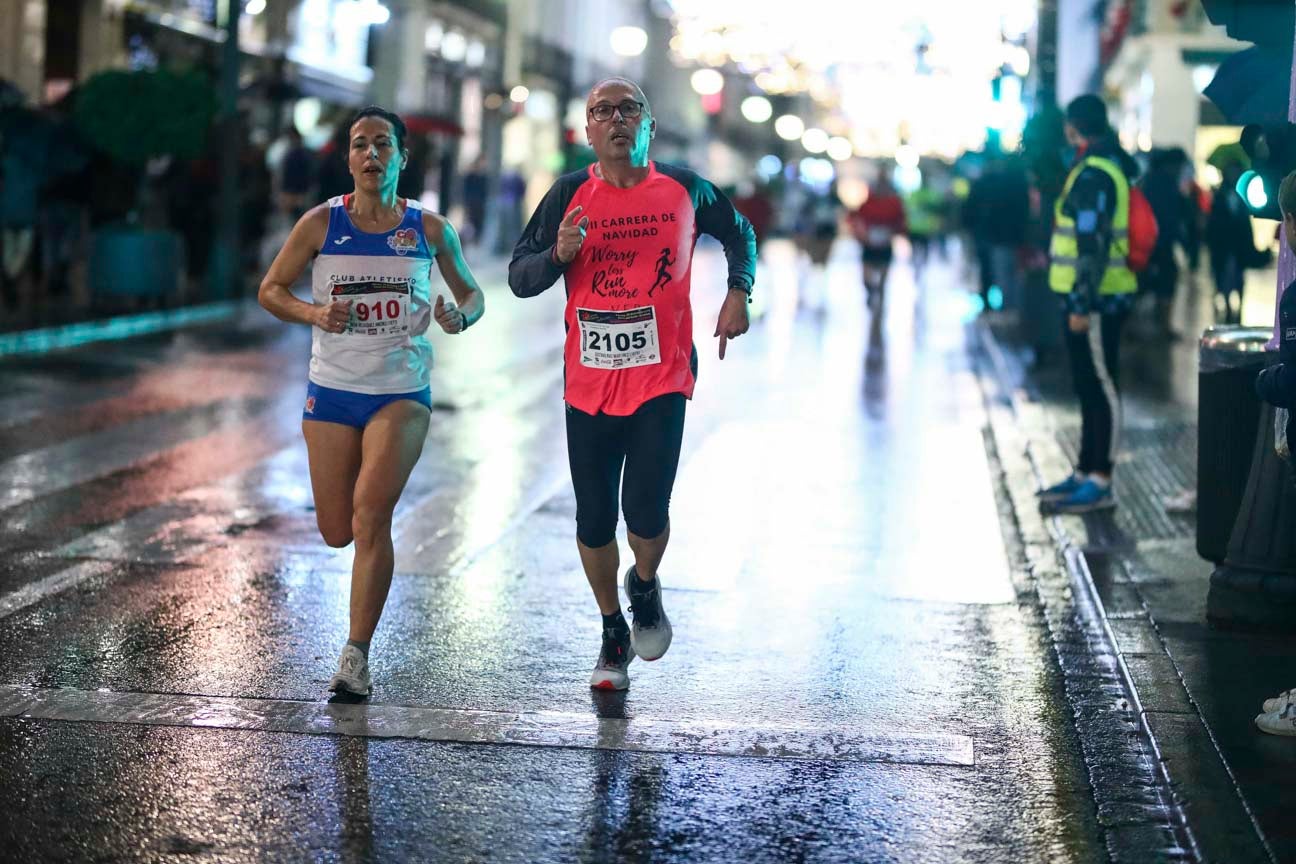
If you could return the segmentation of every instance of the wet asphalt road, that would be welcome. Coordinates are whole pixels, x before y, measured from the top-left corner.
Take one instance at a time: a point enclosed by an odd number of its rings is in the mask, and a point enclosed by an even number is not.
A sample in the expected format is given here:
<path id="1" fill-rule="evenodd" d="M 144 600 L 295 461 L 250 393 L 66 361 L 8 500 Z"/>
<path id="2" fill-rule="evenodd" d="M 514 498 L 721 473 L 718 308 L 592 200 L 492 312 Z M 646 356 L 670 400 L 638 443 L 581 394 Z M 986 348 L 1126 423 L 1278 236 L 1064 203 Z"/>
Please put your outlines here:
<path id="1" fill-rule="evenodd" d="M 709 334 L 724 284 L 716 251 L 700 252 L 693 279 L 702 366 L 672 508 L 672 542 L 661 572 L 676 641 L 661 662 L 633 664 L 628 695 L 591 694 L 586 681 L 598 650 L 599 618 L 576 558 L 561 405 L 561 291 L 523 302 L 508 294 L 499 265 L 478 268 L 488 296 L 487 319 L 463 339 L 436 335 L 435 411 L 427 445 L 396 515 L 397 576 L 371 653 L 376 692 L 369 706 L 326 705 L 324 687 L 345 636 L 350 550 L 328 550 L 316 535 L 299 421 L 310 335 L 253 309 L 238 322 L 0 363 L 0 793 L 5 859 L 20 861 L 764 861 L 1083 862 L 1104 860 L 1087 783 L 1042 621 L 1032 601 L 1016 599 L 983 441 L 984 409 L 966 354 L 966 303 L 950 269 L 931 270 L 921 292 L 903 267 L 894 273 L 885 344 L 870 346 L 851 249 L 841 247 L 826 280 L 825 312 L 798 310 L 791 253 L 775 244 L 760 279 L 766 298 L 763 320 L 719 362 Z"/>

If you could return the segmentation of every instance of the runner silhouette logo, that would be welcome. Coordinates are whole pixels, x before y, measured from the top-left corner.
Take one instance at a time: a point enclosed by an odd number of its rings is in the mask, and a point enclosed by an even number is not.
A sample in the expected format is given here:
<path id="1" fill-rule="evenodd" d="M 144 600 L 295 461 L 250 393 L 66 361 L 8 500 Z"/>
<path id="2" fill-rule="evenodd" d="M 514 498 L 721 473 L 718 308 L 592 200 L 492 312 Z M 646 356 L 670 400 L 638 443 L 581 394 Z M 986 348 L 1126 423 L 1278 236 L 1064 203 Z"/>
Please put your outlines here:
<path id="1" fill-rule="evenodd" d="M 668 268 L 678 262 L 670 257 L 670 247 L 664 247 L 656 261 L 657 267 L 656 279 L 649 291 L 647 296 L 652 297 L 658 288 L 663 288 L 673 279 L 668 270 Z"/>

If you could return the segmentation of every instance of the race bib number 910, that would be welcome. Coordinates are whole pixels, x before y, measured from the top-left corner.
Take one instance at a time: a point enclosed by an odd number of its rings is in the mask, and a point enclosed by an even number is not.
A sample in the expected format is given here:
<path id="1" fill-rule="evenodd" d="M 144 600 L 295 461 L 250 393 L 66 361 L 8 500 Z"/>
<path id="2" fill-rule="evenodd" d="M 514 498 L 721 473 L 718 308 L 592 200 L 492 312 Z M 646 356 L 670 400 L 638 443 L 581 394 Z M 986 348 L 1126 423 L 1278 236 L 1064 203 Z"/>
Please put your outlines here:
<path id="1" fill-rule="evenodd" d="M 380 336 L 407 335 L 409 331 L 410 285 L 407 281 L 397 282 L 380 282 L 376 281 L 335 285 L 332 294 L 334 300 L 352 300 L 351 317 L 345 334 L 353 336 Z"/>
<path id="2" fill-rule="evenodd" d="M 661 363 L 658 331 L 654 307 L 648 306 L 620 311 L 596 310 L 577 308 L 577 312 L 581 341 L 580 361 L 583 366 L 601 369 L 622 369 Z"/>

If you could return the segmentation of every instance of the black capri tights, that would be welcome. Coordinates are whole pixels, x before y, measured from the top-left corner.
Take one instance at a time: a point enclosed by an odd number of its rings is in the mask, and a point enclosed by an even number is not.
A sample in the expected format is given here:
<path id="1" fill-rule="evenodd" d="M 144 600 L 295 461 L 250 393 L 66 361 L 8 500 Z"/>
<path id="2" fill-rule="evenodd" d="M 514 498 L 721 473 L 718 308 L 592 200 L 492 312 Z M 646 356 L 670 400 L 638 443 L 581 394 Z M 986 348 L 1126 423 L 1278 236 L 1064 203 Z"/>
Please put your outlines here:
<path id="1" fill-rule="evenodd" d="M 686 399 L 676 392 L 651 399 L 629 416 L 589 415 L 568 405 L 566 409 L 566 426 L 570 469 L 577 502 L 577 537 L 585 546 L 597 549 L 614 540 L 618 516 L 617 500 L 620 486 L 621 502 L 629 532 L 646 539 L 658 537 L 667 527 L 669 503 L 680 455 Z"/>

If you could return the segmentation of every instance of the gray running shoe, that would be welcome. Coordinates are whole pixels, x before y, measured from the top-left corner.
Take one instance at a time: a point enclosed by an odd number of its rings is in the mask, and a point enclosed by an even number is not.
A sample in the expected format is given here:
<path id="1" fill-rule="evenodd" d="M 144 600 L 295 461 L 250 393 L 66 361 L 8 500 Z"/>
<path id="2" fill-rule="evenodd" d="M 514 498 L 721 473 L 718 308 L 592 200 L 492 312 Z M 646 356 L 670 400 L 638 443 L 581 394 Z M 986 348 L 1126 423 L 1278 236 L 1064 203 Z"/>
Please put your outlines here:
<path id="1" fill-rule="evenodd" d="M 624 588 L 630 603 L 630 608 L 633 618 L 630 637 L 635 654 L 644 661 L 655 661 L 666 653 L 672 641 L 673 631 L 662 606 L 659 574 L 650 585 L 639 579 L 634 566 L 630 566 L 625 575 Z"/>
<path id="2" fill-rule="evenodd" d="M 362 652 L 353 645 L 347 645 L 343 648 L 339 661 L 338 669 L 329 681 L 328 690 L 335 692 L 346 692 L 359 696 L 368 696 L 371 692 L 371 681 L 367 660 Z"/>
<path id="3" fill-rule="evenodd" d="M 615 632 L 604 629 L 600 654 L 590 680 L 591 688 L 603 690 L 626 690 L 629 685 L 628 666 L 635 656 L 627 633 L 618 638 Z"/>

